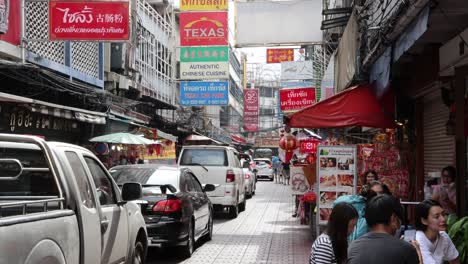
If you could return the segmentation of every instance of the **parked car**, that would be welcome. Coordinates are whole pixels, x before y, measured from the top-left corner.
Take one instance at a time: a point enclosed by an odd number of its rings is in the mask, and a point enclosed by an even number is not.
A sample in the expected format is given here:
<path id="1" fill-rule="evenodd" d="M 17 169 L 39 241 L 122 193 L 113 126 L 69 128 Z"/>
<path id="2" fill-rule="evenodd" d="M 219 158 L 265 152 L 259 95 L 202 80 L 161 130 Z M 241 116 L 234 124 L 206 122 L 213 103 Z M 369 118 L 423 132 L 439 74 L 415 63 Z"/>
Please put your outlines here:
<path id="1" fill-rule="evenodd" d="M 243 168 L 245 181 L 246 189 L 246 194 L 247 198 L 251 198 L 254 194 L 255 196 L 256 184 L 255 177 L 254 173 L 249 169 L 251 168 Z"/>
<path id="2" fill-rule="evenodd" d="M 256 158 L 258 159 L 254 159 L 254 160 L 256 164 L 257 174 L 257 178 L 267 178 L 271 181 L 275 180 L 274 179 L 272 164 L 272 162 L 270 159 L 266 158 Z"/>
<path id="3" fill-rule="evenodd" d="M 142 210 L 145 220 L 148 233 L 148 238 L 149 246 L 181 246 L 182 254 L 187 257 L 191 256 L 194 250 L 195 242 L 205 236 L 207 240 L 211 240 L 213 229 L 213 207 L 208 197 L 205 192 L 215 190 L 215 185 L 208 184 L 203 187 L 193 172 L 186 168 L 179 168 L 175 166 L 152 164 L 137 164 L 135 165 L 123 165 L 114 167 L 109 170 L 112 176 L 119 186 L 123 186 L 127 182 L 139 182 L 143 187 L 143 198 L 147 203 L 142 206 Z"/>
<path id="4" fill-rule="evenodd" d="M 196 174 L 201 183 L 206 184 L 212 184 L 217 185 L 215 191 L 207 193 L 216 211 L 217 210 L 228 208 L 229 212 L 231 218 L 237 218 L 239 211 L 244 211 L 246 206 L 245 180 L 239 158 L 239 154 L 236 149 L 228 146 L 206 145 L 189 145 L 182 148 L 178 162 L 178 166 L 188 168 Z"/>
<path id="5" fill-rule="evenodd" d="M 254 173 L 256 180 L 256 165 L 253 158 L 250 154 L 242 153 L 241 152 L 239 156 L 241 160 L 247 160 L 245 161 L 249 162 L 251 171 Z"/>
<path id="6" fill-rule="evenodd" d="M 101 162 L 87 149 L 71 144 L 55 142 L 47 142 L 37 137 L 0 134 L 0 263 L 55 263 L 59 264 L 72 263 L 116 263 L 137 264 L 144 263 L 147 249 L 147 235 L 144 221 L 139 204 L 131 201 L 142 198 L 142 189 L 139 183 L 125 183 L 121 192 Z"/>

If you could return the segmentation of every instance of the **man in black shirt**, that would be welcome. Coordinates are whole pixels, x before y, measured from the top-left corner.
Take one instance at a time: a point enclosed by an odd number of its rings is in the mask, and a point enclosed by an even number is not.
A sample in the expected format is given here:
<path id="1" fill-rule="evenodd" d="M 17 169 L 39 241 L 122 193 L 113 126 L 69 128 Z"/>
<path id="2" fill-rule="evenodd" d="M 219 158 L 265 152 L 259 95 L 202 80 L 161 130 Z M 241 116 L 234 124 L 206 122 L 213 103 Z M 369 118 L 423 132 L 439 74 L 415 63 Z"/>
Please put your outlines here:
<path id="1" fill-rule="evenodd" d="M 395 237 L 396 231 L 400 229 L 401 225 L 402 212 L 399 200 L 388 195 L 380 195 L 371 199 L 366 206 L 365 216 L 370 232 L 362 236 L 358 239 L 352 242 L 348 250 L 348 264 L 392 264 L 396 263 L 401 264 L 416 264 L 420 263 L 419 254 L 415 247 L 411 244 Z"/>

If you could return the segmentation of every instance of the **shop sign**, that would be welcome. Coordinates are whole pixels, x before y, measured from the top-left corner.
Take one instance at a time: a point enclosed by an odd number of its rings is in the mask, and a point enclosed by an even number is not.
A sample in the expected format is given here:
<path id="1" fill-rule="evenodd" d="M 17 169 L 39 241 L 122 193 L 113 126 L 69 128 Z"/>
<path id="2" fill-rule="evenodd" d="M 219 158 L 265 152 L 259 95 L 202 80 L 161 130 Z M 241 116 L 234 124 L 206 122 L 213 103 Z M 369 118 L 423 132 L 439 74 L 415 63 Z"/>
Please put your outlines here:
<path id="1" fill-rule="evenodd" d="M 188 62 L 182 63 L 181 61 L 180 66 L 180 79 L 185 80 L 200 80 L 223 79 L 229 79 L 229 66 L 228 62 L 199 62 L 201 63 L 193 62 Z"/>
<path id="2" fill-rule="evenodd" d="M 86 40 L 90 41 L 94 40 L 98 41 L 115 40 L 119 40 L 123 41 L 129 39 L 129 2 L 97 1 L 49 1 L 49 40 Z"/>
<path id="3" fill-rule="evenodd" d="M 323 225 L 328 222 L 334 202 L 337 198 L 343 195 L 352 195 L 356 193 L 357 178 L 356 155 L 356 146 L 318 146 L 317 151 L 318 160 L 317 169 L 317 179 L 319 195 L 319 199 L 317 203 L 319 214 L 317 214 L 317 222 Z"/>
<path id="4" fill-rule="evenodd" d="M 281 111 L 285 111 L 298 110 L 311 105 L 315 103 L 316 95 L 315 88 L 309 88 L 284 89 L 280 89 L 280 107 Z"/>
<path id="5" fill-rule="evenodd" d="M 228 46 L 228 12 L 186 12 L 180 14 L 180 41 L 181 46 L 213 46 L 217 45 Z"/>
<path id="6" fill-rule="evenodd" d="M 219 47 L 180 47 L 180 61 L 183 62 L 228 62 L 228 46 L 223 46 Z"/>
<path id="7" fill-rule="evenodd" d="M 228 1 L 226 0 L 181 0 L 180 3 L 180 10 L 183 11 L 210 11 L 223 10 L 227 10 L 228 8 Z"/>
<path id="8" fill-rule="evenodd" d="M 164 144 L 159 145 L 159 151 L 154 151 L 150 153 L 149 151 L 146 151 L 144 155 L 143 154 L 143 159 L 148 160 L 172 159 L 175 163 L 176 155 L 175 143 L 168 140 L 162 143 Z"/>
<path id="9" fill-rule="evenodd" d="M 278 137 L 272 138 L 268 138 L 262 137 L 256 142 L 256 146 L 259 147 L 263 147 L 278 148 L 279 146 L 280 138 Z"/>
<path id="10" fill-rule="evenodd" d="M 180 104 L 183 106 L 198 106 L 221 105 L 228 105 L 229 84 L 228 81 L 217 81 L 213 82 L 181 82 L 180 93 Z"/>
<path id="11" fill-rule="evenodd" d="M 300 80 L 313 79 L 314 77 L 314 73 L 312 61 L 289 61 L 287 62 L 282 62 L 281 65 L 281 80 Z"/>
<path id="12" fill-rule="evenodd" d="M 54 116 L 50 116 L 31 113 L 30 111 L 25 110 L 21 110 L 10 113 L 9 118 L 9 123 L 10 131 L 13 132 L 20 128 L 33 129 L 41 129 L 56 130 L 66 132 L 72 132 L 77 130 L 78 126 L 77 122 L 73 121 L 74 120 L 59 118 Z"/>
<path id="13" fill-rule="evenodd" d="M 267 49 L 267 63 L 278 63 L 286 61 L 294 61 L 294 49 Z"/>
<path id="14" fill-rule="evenodd" d="M 259 115 L 259 96 L 258 89 L 245 89 L 244 92 L 244 131 L 247 132 L 254 132 L 258 131 Z"/>

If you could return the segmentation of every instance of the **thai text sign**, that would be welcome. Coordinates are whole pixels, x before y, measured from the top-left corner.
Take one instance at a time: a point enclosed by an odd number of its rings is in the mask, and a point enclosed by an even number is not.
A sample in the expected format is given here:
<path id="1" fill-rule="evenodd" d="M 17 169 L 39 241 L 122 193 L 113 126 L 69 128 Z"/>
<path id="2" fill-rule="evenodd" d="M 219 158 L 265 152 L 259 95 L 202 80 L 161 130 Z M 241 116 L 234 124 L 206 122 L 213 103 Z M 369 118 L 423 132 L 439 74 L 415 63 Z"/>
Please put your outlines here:
<path id="1" fill-rule="evenodd" d="M 129 2 L 122 2 L 70 1 L 50 1 L 49 6 L 49 39 L 52 40 L 124 40 L 129 40 Z"/>
<path id="2" fill-rule="evenodd" d="M 312 79 L 314 78 L 314 74 L 312 61 L 294 61 L 292 62 L 282 62 L 281 65 L 281 80 L 299 80 Z"/>
<path id="3" fill-rule="evenodd" d="M 292 49 L 267 49 L 267 63 L 278 63 L 286 61 L 294 61 L 294 50 Z"/>
<path id="4" fill-rule="evenodd" d="M 183 62 L 228 62 L 228 46 L 222 47 L 180 47 L 180 61 Z"/>
<path id="5" fill-rule="evenodd" d="M 180 64 L 180 79 L 185 80 L 201 80 L 222 79 L 229 79 L 229 66 L 228 62 L 185 62 Z"/>
<path id="6" fill-rule="evenodd" d="M 259 111 L 259 98 L 258 89 L 245 89 L 244 92 L 244 131 L 249 132 L 254 132 L 258 131 Z"/>
<path id="7" fill-rule="evenodd" d="M 298 110 L 311 105 L 315 103 L 316 97 L 315 88 L 298 88 L 294 89 L 280 89 L 280 107 L 282 111 Z"/>
<path id="8" fill-rule="evenodd" d="M 180 14 L 180 41 L 181 46 L 225 45 L 228 46 L 228 16 L 227 12 L 186 12 Z"/>
<path id="9" fill-rule="evenodd" d="M 227 10 L 228 8 L 228 4 L 227 0 L 181 0 L 180 3 L 180 10 L 183 11 L 208 11 L 223 10 Z"/>
<path id="10" fill-rule="evenodd" d="M 228 105 L 228 99 L 229 89 L 227 81 L 219 81 L 217 82 L 181 82 L 180 93 L 180 104 L 183 106 L 198 106 L 221 105 Z"/>

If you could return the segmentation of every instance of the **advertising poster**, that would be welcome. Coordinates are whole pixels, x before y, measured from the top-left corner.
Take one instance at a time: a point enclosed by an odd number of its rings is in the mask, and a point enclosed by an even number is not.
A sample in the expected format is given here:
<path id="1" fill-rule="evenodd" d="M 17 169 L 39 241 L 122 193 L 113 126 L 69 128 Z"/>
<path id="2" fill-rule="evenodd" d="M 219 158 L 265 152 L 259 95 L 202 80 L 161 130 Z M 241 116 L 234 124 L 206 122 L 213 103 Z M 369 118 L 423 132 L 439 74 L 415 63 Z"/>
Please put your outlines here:
<path id="1" fill-rule="evenodd" d="M 259 117 L 259 94 L 258 89 L 244 89 L 244 131 L 249 132 L 254 132 L 258 131 Z"/>
<path id="2" fill-rule="evenodd" d="M 50 1 L 49 6 L 49 40 L 94 40 L 98 41 L 115 40 L 119 40 L 123 41 L 129 39 L 129 2 L 90 1 Z"/>
<path id="3" fill-rule="evenodd" d="M 180 104 L 183 106 L 198 106 L 221 105 L 227 105 L 228 103 L 229 83 L 226 81 L 218 81 L 216 82 L 181 82 L 180 87 Z"/>
<path id="4" fill-rule="evenodd" d="M 229 79 L 229 66 L 228 62 L 180 62 L 180 79 L 185 80 L 214 80 Z"/>
<path id="5" fill-rule="evenodd" d="M 217 46 L 213 47 L 180 47 L 180 61 L 183 62 L 228 62 L 229 57 L 228 50 L 228 46 Z"/>
<path id="6" fill-rule="evenodd" d="M 180 14 L 180 46 L 228 46 L 228 12 L 184 12 Z"/>
<path id="7" fill-rule="evenodd" d="M 339 196 L 355 194 L 357 181 L 356 150 L 356 146 L 318 146 L 317 153 L 317 170 L 318 196 L 318 212 L 317 216 L 319 225 L 325 225 L 327 222 L 331 213 L 333 203 Z"/>
<path id="8" fill-rule="evenodd" d="M 267 63 L 278 63 L 286 61 L 294 61 L 294 49 L 267 49 Z"/>
<path id="9" fill-rule="evenodd" d="M 316 102 L 316 93 L 315 88 L 294 88 L 292 89 L 280 89 L 280 107 L 281 111 L 289 111 L 298 110 L 304 108 L 313 104 Z"/>
<path id="10" fill-rule="evenodd" d="M 180 3 L 180 10 L 183 11 L 208 11 L 227 10 L 228 8 L 228 1 L 226 0 L 181 0 Z"/>

